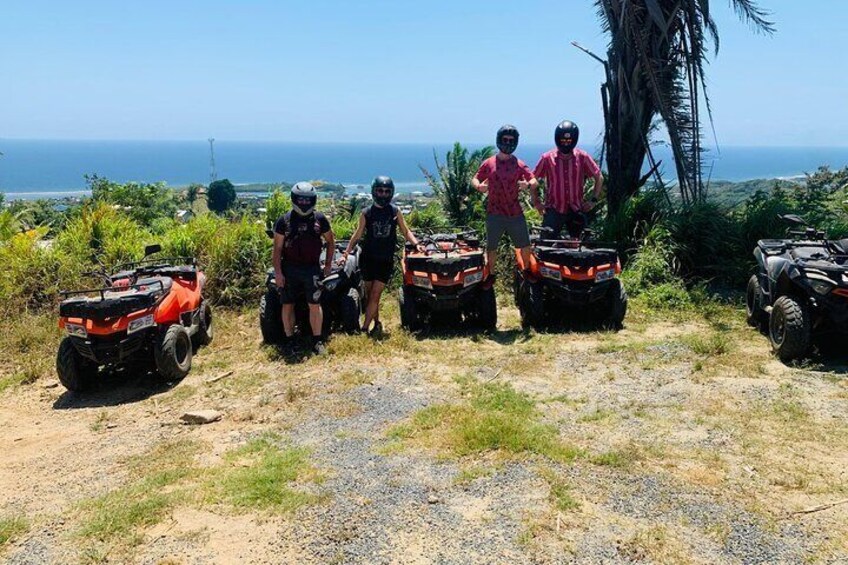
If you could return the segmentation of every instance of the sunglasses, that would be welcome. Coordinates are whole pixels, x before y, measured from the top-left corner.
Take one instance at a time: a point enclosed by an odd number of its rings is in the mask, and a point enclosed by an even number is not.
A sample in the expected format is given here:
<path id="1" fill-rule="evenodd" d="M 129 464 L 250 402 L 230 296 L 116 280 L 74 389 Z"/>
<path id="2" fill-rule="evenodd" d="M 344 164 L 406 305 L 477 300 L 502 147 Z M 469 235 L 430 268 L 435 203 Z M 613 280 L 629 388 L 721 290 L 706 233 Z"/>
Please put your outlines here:
<path id="1" fill-rule="evenodd" d="M 389 195 L 393 192 L 390 189 L 380 188 L 376 189 L 375 190 L 376 194 L 381 195 Z"/>

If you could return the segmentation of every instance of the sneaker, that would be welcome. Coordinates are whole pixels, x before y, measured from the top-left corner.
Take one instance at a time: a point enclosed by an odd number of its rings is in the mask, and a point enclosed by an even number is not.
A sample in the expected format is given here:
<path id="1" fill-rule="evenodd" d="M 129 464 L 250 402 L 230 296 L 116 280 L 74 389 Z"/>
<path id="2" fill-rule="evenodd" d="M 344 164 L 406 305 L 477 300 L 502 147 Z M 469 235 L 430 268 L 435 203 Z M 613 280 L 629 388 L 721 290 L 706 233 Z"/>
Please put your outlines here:
<path id="1" fill-rule="evenodd" d="M 373 338 L 382 338 L 383 334 L 383 327 L 380 321 L 376 321 L 373 328 L 368 334 Z"/>
<path id="2" fill-rule="evenodd" d="M 283 337 L 280 343 L 280 349 L 284 355 L 290 355 L 293 351 L 296 345 L 296 341 L 294 336 L 283 336 Z"/>
<path id="3" fill-rule="evenodd" d="M 313 347 L 313 352 L 317 355 L 324 355 L 327 351 L 325 343 L 319 339 L 314 342 Z"/>

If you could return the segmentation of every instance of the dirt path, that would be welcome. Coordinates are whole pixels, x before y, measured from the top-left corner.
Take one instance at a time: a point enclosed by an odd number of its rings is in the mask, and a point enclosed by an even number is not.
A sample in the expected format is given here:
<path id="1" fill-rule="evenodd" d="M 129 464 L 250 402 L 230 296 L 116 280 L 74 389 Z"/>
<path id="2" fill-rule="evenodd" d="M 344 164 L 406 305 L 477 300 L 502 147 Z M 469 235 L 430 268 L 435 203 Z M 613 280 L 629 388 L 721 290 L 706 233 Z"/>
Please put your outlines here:
<path id="1" fill-rule="evenodd" d="M 137 562 L 142 563 L 629 563 L 835 563 L 848 561 L 848 504 L 804 516 L 792 512 L 848 496 L 848 386 L 838 370 L 791 369 L 772 361 L 761 338 L 733 320 L 729 327 L 700 320 L 672 322 L 637 318 L 620 334 L 528 334 L 508 330 L 486 338 L 458 335 L 412 338 L 390 327 L 391 337 L 376 344 L 361 336 L 337 338 L 328 358 L 293 363 L 258 348 L 252 312 L 222 316 L 218 341 L 197 356 L 194 372 L 177 386 L 157 388 L 144 376 L 109 383 L 82 398 L 46 386 L 47 378 L 0 395 L 0 515 L 25 516 L 29 528 L 0 550 L 7 563 Z M 203 470 L 219 466 L 235 448 L 272 431 L 287 445 L 305 448 L 322 479 L 297 485 L 317 499 L 289 514 L 186 500 L 171 507 L 163 517 L 139 528 L 128 553 L 94 552 L 80 534 L 79 504 L 118 491 L 133 480 L 134 460 L 164 444 L 187 441 L 202 447 L 185 466 Z M 534 415 L 582 454 L 572 462 L 555 462 L 539 455 L 487 452 L 458 457 L 417 443 L 399 445 L 386 434 L 427 407 L 463 405 L 469 401 L 461 385 L 469 379 L 477 383 L 504 383 L 535 401 Z M 212 407 L 225 413 L 222 421 L 205 426 L 178 425 L 183 410 Z M 516 325 L 509 312 L 502 312 L 502 326 Z"/>

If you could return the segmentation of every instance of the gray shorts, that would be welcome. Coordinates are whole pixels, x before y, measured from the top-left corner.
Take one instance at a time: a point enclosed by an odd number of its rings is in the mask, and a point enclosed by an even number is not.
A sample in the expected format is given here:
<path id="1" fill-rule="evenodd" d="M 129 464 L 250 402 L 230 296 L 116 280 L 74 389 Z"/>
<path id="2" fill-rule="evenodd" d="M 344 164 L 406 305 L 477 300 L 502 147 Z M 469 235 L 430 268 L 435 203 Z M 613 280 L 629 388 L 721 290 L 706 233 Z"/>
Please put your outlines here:
<path id="1" fill-rule="evenodd" d="M 515 248 L 523 248 L 530 245 L 528 227 L 524 215 L 512 216 L 489 214 L 486 221 L 487 239 L 487 249 L 496 249 L 501 238 L 505 232 L 507 232 Z"/>

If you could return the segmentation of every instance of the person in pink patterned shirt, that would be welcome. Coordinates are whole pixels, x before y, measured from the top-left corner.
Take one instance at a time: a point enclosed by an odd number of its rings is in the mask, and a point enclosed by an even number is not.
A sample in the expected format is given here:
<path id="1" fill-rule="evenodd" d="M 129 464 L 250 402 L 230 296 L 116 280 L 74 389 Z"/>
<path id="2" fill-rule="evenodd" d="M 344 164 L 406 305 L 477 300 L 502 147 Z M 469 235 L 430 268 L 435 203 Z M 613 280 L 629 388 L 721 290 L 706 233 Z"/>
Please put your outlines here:
<path id="1" fill-rule="evenodd" d="M 493 280 L 499 241 L 506 231 L 509 235 L 514 247 L 520 249 L 525 267 L 530 261 L 530 243 L 527 223 L 519 199 L 519 191 L 528 188 L 535 191 L 536 181 L 528 166 L 512 154 L 518 146 L 519 133 L 514 126 L 505 125 L 497 131 L 496 141 L 499 153 L 485 160 L 472 180 L 472 186 L 479 191 L 488 195 L 486 228 L 487 234 L 487 257 L 490 273 L 490 284 Z"/>
<path id="2" fill-rule="evenodd" d="M 543 154 L 535 168 L 534 175 L 537 179 L 545 179 L 545 201 L 543 205 L 535 187 L 531 187 L 531 196 L 534 206 L 543 216 L 543 227 L 553 230 L 553 237 L 558 238 L 564 226 L 571 237 L 578 238 L 587 224 L 585 213 L 593 208 L 600 197 L 603 187 L 603 176 L 597 164 L 588 153 L 576 147 L 579 136 L 579 128 L 572 121 L 562 121 L 555 130 L 556 148 Z M 585 182 L 590 178 L 594 179 L 593 196 L 589 202 L 584 201 L 583 190 Z"/>

